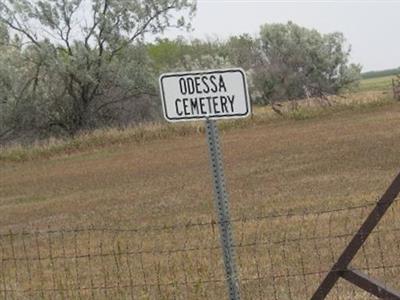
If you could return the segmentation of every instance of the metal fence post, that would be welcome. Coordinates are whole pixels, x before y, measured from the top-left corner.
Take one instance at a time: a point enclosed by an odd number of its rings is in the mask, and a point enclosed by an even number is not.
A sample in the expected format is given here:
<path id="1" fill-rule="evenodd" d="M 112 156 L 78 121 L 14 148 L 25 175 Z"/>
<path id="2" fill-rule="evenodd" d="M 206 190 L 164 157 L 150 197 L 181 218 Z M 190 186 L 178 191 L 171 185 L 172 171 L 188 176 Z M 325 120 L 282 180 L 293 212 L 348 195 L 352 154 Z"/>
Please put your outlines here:
<path id="1" fill-rule="evenodd" d="M 223 256 L 225 271 L 229 292 L 229 300 L 239 300 L 240 298 L 239 283 L 236 269 L 234 248 L 230 218 L 228 196 L 226 191 L 221 149 L 219 141 L 219 135 L 215 120 L 207 118 L 206 121 L 206 125 L 207 141 L 209 150 L 210 162 L 213 175 L 214 197 L 215 208 L 217 213 L 221 244 L 223 252 Z"/>

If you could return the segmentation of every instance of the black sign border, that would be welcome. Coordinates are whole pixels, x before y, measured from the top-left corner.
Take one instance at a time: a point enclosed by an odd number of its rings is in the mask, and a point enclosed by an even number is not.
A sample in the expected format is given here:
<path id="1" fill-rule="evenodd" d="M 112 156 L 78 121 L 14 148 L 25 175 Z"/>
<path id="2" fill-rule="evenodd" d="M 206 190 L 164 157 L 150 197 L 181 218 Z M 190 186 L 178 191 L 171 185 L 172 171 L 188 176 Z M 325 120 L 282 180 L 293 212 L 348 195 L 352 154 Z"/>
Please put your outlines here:
<path id="1" fill-rule="evenodd" d="M 250 114 L 250 107 L 249 94 L 248 87 L 246 79 L 246 75 L 243 69 L 239 68 L 233 69 L 216 70 L 198 71 L 190 72 L 172 73 L 164 74 L 160 76 L 159 80 L 162 99 L 163 108 L 164 116 L 167 120 L 172 122 L 176 121 L 195 120 L 203 120 L 207 118 L 214 119 L 223 118 L 227 119 L 231 117 L 244 117 Z M 189 76 L 194 75 L 215 74 L 236 73 L 238 72 L 242 75 L 243 85 L 245 89 L 246 112 L 241 114 L 231 114 L 203 116 L 181 117 L 172 118 L 167 115 L 167 113 L 164 88 L 163 83 L 163 79 L 173 77 Z"/>

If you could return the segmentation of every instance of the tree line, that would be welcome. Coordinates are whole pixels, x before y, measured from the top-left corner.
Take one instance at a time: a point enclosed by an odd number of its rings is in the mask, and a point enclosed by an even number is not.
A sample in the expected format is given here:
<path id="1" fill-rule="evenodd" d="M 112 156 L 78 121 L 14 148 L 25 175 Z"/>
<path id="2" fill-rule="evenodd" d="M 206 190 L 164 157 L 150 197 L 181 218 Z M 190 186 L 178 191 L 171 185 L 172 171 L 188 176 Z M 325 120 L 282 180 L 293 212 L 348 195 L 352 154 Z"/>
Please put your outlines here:
<path id="1" fill-rule="evenodd" d="M 196 1 L 182 0 L 123 1 L 111 0 L 5 0 L 0 3 L 0 144 L 16 141 L 29 142 L 44 138 L 73 136 L 83 131 L 112 126 L 124 127 L 159 119 L 161 115 L 160 102 L 158 92 L 158 76 L 164 72 L 231 67 L 242 67 L 249 76 L 252 102 L 267 105 L 279 101 L 335 94 L 356 85 L 360 77 L 361 66 L 349 63 L 350 49 L 341 33 L 322 34 L 315 30 L 308 29 L 290 22 L 286 24 L 266 24 L 261 27 L 259 35 L 255 37 L 248 35 L 233 36 L 224 40 L 187 40 L 183 38 L 169 39 L 158 38 L 153 42 L 146 42 L 146 36 L 161 36 L 169 28 L 189 29 L 196 10 Z"/>
<path id="2" fill-rule="evenodd" d="M 363 79 L 368 79 L 380 77 L 387 76 L 394 76 L 400 74 L 400 67 L 393 69 L 389 69 L 378 71 L 371 71 L 362 73 L 361 75 Z"/>

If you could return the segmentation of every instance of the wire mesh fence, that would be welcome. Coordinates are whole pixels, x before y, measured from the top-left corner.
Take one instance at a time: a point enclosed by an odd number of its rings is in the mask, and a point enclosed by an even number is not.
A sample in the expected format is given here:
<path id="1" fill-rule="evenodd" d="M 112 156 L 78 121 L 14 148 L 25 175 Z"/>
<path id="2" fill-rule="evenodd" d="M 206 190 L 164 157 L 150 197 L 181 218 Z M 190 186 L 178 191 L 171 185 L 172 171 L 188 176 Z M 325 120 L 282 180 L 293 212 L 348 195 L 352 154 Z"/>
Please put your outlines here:
<path id="1" fill-rule="evenodd" d="M 97 227 L 36 230 L 9 230 L 0 233 L 0 298 L 7 299 L 224 299 L 226 295 L 225 279 L 217 226 L 216 222 L 200 222 L 157 227 L 125 228 L 101 228 Z M 376 203 L 367 203 L 363 205 L 344 208 L 310 212 L 289 212 L 238 218 L 233 220 L 236 253 L 243 299 L 309 299 L 346 245 Z M 369 238 L 351 265 L 395 289 L 400 289 L 400 239 L 400 206 L 397 200 Z M 327 299 L 374 299 L 370 295 L 341 280 Z"/>

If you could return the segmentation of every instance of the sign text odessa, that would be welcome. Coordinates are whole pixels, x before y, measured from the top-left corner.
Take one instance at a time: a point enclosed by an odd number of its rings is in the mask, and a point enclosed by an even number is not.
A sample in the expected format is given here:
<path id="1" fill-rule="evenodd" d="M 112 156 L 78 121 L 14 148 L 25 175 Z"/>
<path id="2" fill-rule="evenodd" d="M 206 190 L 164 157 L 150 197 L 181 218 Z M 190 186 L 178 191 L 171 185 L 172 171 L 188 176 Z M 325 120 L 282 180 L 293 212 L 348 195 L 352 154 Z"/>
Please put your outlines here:
<path id="1" fill-rule="evenodd" d="M 171 122 L 195 119 L 204 119 L 208 117 L 216 119 L 221 118 L 230 118 L 247 117 L 250 113 L 250 108 L 248 88 L 245 74 L 243 69 L 234 69 L 214 70 L 193 72 L 164 74 L 160 76 L 160 85 L 164 114 L 165 118 Z"/>

